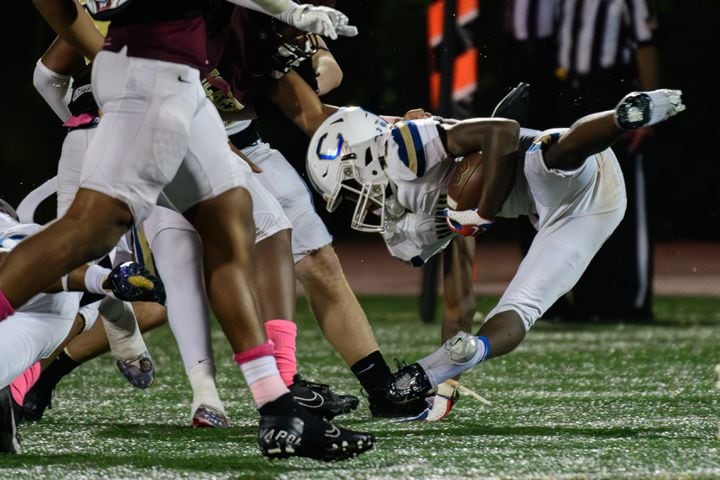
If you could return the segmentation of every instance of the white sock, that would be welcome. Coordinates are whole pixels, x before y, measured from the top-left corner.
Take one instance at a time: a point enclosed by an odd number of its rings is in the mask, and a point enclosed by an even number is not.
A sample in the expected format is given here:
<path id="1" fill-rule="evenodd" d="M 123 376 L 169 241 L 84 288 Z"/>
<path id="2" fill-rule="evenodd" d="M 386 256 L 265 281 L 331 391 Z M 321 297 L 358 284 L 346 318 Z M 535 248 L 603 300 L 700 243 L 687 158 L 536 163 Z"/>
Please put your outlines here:
<path id="1" fill-rule="evenodd" d="M 193 393 L 193 399 L 191 413 L 192 416 L 201 404 L 212 408 L 220 412 L 225 413 L 223 402 L 220 399 L 215 380 L 215 366 L 211 363 L 199 363 L 186 371 Z"/>
<path id="2" fill-rule="evenodd" d="M 130 304 L 110 297 L 106 297 L 100 302 L 99 311 L 102 316 L 103 322 L 108 340 L 110 345 L 112 356 L 117 359 L 125 361 L 132 361 L 147 350 L 134 313 Z"/>
<path id="3" fill-rule="evenodd" d="M 167 295 L 168 322 L 178 345 L 187 372 L 200 363 L 213 364 L 213 356 L 211 347 L 209 318 L 210 308 L 205 291 L 203 276 L 201 243 L 196 231 L 180 229 L 164 229 L 147 237 L 152 250 L 156 267 L 163 281 Z M 147 221 L 152 221 L 155 217 L 151 216 Z M 147 233 L 153 230 L 146 228 Z"/>
<path id="4" fill-rule="evenodd" d="M 88 292 L 103 295 L 107 293 L 103 288 L 103 284 L 112 271 L 97 264 L 93 264 L 86 271 L 84 278 L 85 287 Z"/>
<path id="5" fill-rule="evenodd" d="M 439 384 L 464 372 L 486 359 L 489 353 L 489 346 L 485 337 L 474 337 L 477 339 L 475 352 L 471 355 L 469 359 L 463 362 L 457 362 L 452 360 L 448 354 L 448 344 L 457 337 L 453 337 L 442 345 L 439 349 L 427 356 L 417 362 L 424 370 L 428 376 L 433 388 L 437 388 Z M 468 334 L 464 334 L 469 337 L 473 337 Z"/>

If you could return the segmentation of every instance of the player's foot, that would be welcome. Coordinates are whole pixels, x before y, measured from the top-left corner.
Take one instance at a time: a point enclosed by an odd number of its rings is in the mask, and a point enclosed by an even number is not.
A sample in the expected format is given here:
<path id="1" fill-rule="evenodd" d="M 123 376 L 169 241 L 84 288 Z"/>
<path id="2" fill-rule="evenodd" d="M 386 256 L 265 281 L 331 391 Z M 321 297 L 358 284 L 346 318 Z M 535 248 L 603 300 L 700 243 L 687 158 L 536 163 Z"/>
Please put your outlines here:
<path id="1" fill-rule="evenodd" d="M 400 404 L 404 404 L 423 399 L 432 392 L 433 387 L 426 373 L 419 364 L 413 363 L 402 368 L 392 375 L 390 383 L 387 387 L 386 396 L 391 403 Z"/>
<path id="2" fill-rule="evenodd" d="M 193 428 L 227 428 L 229 425 L 229 420 L 225 413 L 209 406 L 204 405 L 200 405 L 195 411 L 193 415 L 192 424 Z"/>
<path id="3" fill-rule="evenodd" d="M 329 420 L 333 419 L 337 415 L 348 413 L 356 409 L 359 403 L 358 397 L 351 395 L 344 395 L 333 393 L 328 385 L 311 382 L 304 379 L 297 373 L 293 378 L 293 383 L 290 387 L 290 391 L 295 401 L 305 408 L 309 412 L 321 418 Z"/>
<path id="4" fill-rule="evenodd" d="M 457 382 L 446 381 L 442 383 L 438 386 L 437 391 L 434 395 L 426 399 L 427 404 L 427 408 L 417 415 L 413 417 L 406 418 L 402 421 L 437 421 L 442 420 L 448 417 L 452 409 L 459 399 L 459 390 Z"/>
<path id="5" fill-rule="evenodd" d="M 42 374 L 38 381 L 27 392 L 23 400 L 22 411 L 22 418 L 27 421 L 39 421 L 44 414 L 45 410 L 52 407 L 52 397 L 56 384 L 50 385 L 44 382 L 43 383 Z"/>
<path id="6" fill-rule="evenodd" d="M 134 262 L 125 262 L 115 267 L 103 284 L 103 288 L 111 292 L 118 299 L 131 302 L 138 301 L 143 301 L 156 302 L 164 305 L 166 300 L 166 295 L 163 283 L 160 278 L 152 274 L 143 266 Z"/>
<path id="7" fill-rule="evenodd" d="M 154 365 L 150 352 L 146 351 L 134 359 L 126 360 L 116 359 L 116 365 L 122 374 L 130 384 L 137 388 L 142 389 L 148 388 L 154 382 Z"/>
<path id="8" fill-rule="evenodd" d="M 420 414 L 427 408 L 427 404 L 423 398 L 413 401 L 401 404 L 394 403 L 388 400 L 385 390 L 380 390 L 369 395 L 368 400 L 369 407 L 372 417 L 377 418 L 403 418 L 414 417 Z"/>
<path id="9" fill-rule="evenodd" d="M 626 95 L 617 105 L 615 111 L 616 122 L 621 129 L 635 129 L 659 123 L 686 109 L 682 101 L 682 90 L 661 89 L 646 92 L 632 92 Z"/>
<path id="10" fill-rule="evenodd" d="M 338 461 L 350 459 L 373 448 L 375 440 L 372 434 L 348 430 L 323 420 L 311 414 L 292 400 L 291 394 L 287 394 L 261 408 L 261 415 L 258 433 L 258 444 L 263 456 L 269 459 L 287 458 L 293 456 L 305 457 L 325 461 Z"/>
<path id="11" fill-rule="evenodd" d="M 0 391 L 0 453 L 17 454 L 21 453 L 20 439 L 17 427 L 20 417 L 20 407 L 15 403 L 8 385 Z"/>

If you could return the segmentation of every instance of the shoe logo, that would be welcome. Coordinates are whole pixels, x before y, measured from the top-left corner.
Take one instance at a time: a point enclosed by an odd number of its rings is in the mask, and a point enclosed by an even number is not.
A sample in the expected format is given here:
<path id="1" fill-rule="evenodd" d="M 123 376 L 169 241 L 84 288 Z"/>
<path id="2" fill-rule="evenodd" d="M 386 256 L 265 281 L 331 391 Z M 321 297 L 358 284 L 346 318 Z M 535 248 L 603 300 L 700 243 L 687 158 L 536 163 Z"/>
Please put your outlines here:
<path id="1" fill-rule="evenodd" d="M 362 370 L 356 373 L 356 375 L 359 375 L 364 373 L 368 371 L 374 367 L 376 365 L 373 363 L 372 362 L 369 366 Z"/>
<path id="2" fill-rule="evenodd" d="M 316 392 L 312 392 L 314 396 L 309 398 L 305 398 L 298 396 L 294 396 L 294 399 L 303 406 L 307 408 L 320 408 L 324 403 L 324 398 Z"/>
<path id="3" fill-rule="evenodd" d="M 183 83 L 193 83 L 190 81 L 186 80 L 180 75 L 179 74 L 177 80 Z"/>
<path id="4" fill-rule="evenodd" d="M 291 433 L 285 430 L 279 429 L 272 428 L 268 429 L 261 429 L 258 436 L 267 444 L 271 444 L 275 442 L 281 442 L 291 446 L 297 447 L 301 444 L 302 438 L 298 437 L 295 433 Z"/>
<path id="5" fill-rule="evenodd" d="M 337 438 L 339 437 L 341 432 L 340 431 L 338 427 L 333 424 L 330 424 L 332 428 L 332 429 L 325 431 L 325 437 L 332 438 Z"/>

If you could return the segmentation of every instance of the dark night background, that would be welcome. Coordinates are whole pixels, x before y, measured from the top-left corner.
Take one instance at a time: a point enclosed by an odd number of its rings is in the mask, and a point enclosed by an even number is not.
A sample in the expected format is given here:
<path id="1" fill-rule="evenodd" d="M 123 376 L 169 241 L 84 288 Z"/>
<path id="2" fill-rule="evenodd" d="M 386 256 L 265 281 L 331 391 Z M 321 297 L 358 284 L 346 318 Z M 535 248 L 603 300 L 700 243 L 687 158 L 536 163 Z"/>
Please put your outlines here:
<path id="1" fill-rule="evenodd" d="M 649 219 L 654 239 L 720 239 L 720 161 L 715 140 L 720 134 L 716 117 L 720 106 L 717 35 L 720 18 L 720 3 L 715 0 L 696 0 L 692 2 L 663 0 L 659 2 L 659 47 L 661 66 L 661 86 L 682 89 L 688 110 L 670 122 L 659 126 L 656 137 L 646 155 Z M 376 113 L 401 114 L 413 107 L 428 107 L 427 78 L 428 65 L 425 35 L 425 2 L 417 0 L 370 1 L 364 0 L 337 0 L 337 7 L 347 13 L 360 32 L 359 37 L 328 42 L 345 73 L 343 85 L 324 98 L 327 103 L 339 105 L 360 105 Z M 0 141 L 0 195 L 14 205 L 30 190 L 54 174 L 64 131 L 57 119 L 32 87 L 32 72 L 36 61 L 55 35 L 35 11 L 30 1 L 20 1 L 6 8 L 14 19 L 1 32 L 5 66 L 0 81 L 4 92 Z M 476 115 L 486 115 L 511 86 L 503 80 L 503 46 L 500 33 L 502 0 L 481 0 L 481 15 L 477 37 L 480 43 L 479 88 L 476 101 Z M 264 116 L 261 126 L 265 139 L 284 152 L 294 165 L 303 167 L 306 138 L 269 107 L 260 110 Z M 338 239 L 356 238 L 349 228 L 349 217 L 342 211 L 331 215 L 323 214 Z"/>

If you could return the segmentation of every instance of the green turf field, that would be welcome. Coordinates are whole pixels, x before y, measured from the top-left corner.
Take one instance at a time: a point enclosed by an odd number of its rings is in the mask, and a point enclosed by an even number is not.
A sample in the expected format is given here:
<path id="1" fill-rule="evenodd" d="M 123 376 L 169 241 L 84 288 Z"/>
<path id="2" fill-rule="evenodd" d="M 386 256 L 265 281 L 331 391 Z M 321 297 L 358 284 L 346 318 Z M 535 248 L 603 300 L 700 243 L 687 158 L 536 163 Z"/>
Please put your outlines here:
<path id="1" fill-rule="evenodd" d="M 166 326 L 147 336 L 157 367 L 156 384 L 146 391 L 135 391 L 125 383 L 107 356 L 81 367 L 59 386 L 54 406 L 41 423 L 22 426 L 25 455 L 0 458 L 0 479 L 68 478 L 72 479 L 219 478 L 353 479 L 368 478 L 514 478 L 702 479 L 720 478 L 720 391 L 715 389 L 715 364 L 720 362 L 720 299 L 656 299 L 657 324 L 648 325 L 569 325 L 540 321 L 518 351 L 482 365 L 464 377 L 462 382 L 493 402 L 488 407 L 465 395 L 448 420 L 439 423 L 409 424 L 370 420 L 364 400 L 359 410 L 341 420 L 345 425 L 374 432 L 378 440 L 376 450 L 346 463 L 324 464 L 302 459 L 268 462 L 259 456 L 255 443 L 257 417 L 239 371 L 231 364 L 229 350 L 216 328 L 215 334 L 221 396 L 225 399 L 234 426 L 226 430 L 193 430 L 188 427 L 190 395 L 175 346 Z M 413 360 L 433 350 L 439 339 L 438 326 L 420 324 L 414 299 L 366 298 L 363 302 L 388 361 L 395 357 Z M 300 372 L 311 379 L 331 382 L 338 390 L 359 393 L 353 376 L 322 338 L 301 301 L 299 344 Z M 487 311 L 489 301 L 482 301 L 480 311 Z"/>

